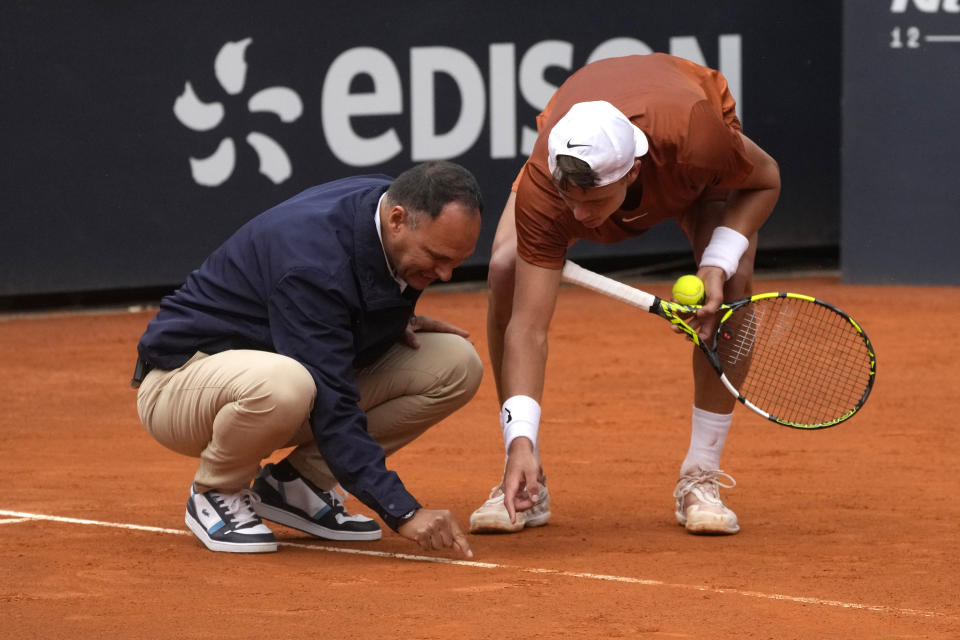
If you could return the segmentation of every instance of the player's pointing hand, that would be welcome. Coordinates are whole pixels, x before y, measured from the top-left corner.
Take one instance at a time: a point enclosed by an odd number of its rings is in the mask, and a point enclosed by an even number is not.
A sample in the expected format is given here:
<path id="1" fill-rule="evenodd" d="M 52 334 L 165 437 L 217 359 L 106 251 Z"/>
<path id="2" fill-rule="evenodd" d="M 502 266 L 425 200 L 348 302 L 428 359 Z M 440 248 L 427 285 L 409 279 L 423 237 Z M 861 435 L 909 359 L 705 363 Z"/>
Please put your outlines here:
<path id="1" fill-rule="evenodd" d="M 538 481 L 540 466 L 533 450 L 533 446 L 529 439 L 524 437 L 518 437 L 510 445 L 503 482 L 504 501 L 511 523 L 516 523 L 516 512 L 524 511 L 535 505 L 540 500 Z"/>

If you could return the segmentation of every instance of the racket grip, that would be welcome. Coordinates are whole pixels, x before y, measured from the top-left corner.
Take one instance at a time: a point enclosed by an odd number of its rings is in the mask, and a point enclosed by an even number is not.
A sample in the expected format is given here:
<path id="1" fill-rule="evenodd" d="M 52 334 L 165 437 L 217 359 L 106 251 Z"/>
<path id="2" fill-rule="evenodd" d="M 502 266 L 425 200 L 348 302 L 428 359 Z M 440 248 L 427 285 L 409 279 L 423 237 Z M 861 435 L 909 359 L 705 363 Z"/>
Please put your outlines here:
<path id="1" fill-rule="evenodd" d="M 566 281 L 608 296 L 644 310 L 649 311 L 656 301 L 656 297 L 652 295 L 613 279 L 606 277 L 583 268 L 567 259 L 562 270 L 562 278 Z"/>

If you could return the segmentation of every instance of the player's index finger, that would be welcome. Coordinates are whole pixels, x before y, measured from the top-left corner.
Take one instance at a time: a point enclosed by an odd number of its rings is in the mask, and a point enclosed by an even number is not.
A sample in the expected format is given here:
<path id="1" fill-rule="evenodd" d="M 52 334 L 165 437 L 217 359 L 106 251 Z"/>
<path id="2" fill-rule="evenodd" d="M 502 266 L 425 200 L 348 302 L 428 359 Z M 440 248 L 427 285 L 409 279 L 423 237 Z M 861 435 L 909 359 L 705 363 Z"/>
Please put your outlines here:
<path id="1" fill-rule="evenodd" d="M 511 522 L 515 522 L 515 502 L 517 489 L 505 484 L 504 489 L 504 503 L 509 515 Z"/>

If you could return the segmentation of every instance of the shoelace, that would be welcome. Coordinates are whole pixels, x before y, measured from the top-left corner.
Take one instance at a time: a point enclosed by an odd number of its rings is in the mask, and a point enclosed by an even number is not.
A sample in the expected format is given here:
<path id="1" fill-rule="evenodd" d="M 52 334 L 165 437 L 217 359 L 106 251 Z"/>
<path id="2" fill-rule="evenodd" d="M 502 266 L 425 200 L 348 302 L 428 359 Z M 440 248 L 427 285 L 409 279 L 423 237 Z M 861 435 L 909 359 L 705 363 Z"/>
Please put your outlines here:
<path id="1" fill-rule="evenodd" d="M 340 507 L 341 509 L 347 498 L 346 492 L 342 492 L 335 486 L 328 492 L 327 492 L 331 500 L 331 504 L 335 509 Z"/>
<path id="2" fill-rule="evenodd" d="M 239 528 L 251 524 L 257 524 L 261 521 L 252 508 L 251 501 L 260 501 L 259 496 L 250 489 L 244 489 L 236 493 L 230 494 L 214 493 L 215 499 L 223 505 L 230 516 L 230 521 Z"/>
<path id="3" fill-rule="evenodd" d="M 676 488 L 674 492 L 674 498 L 681 499 L 696 487 L 700 485 L 705 485 L 704 489 L 710 497 L 714 497 L 719 501 L 719 486 L 730 490 L 736 486 L 736 481 L 728 474 L 719 469 L 709 470 L 701 470 L 696 473 L 687 475 L 681 477 L 681 481 Z M 721 477 L 729 480 L 729 485 L 722 482 Z"/>

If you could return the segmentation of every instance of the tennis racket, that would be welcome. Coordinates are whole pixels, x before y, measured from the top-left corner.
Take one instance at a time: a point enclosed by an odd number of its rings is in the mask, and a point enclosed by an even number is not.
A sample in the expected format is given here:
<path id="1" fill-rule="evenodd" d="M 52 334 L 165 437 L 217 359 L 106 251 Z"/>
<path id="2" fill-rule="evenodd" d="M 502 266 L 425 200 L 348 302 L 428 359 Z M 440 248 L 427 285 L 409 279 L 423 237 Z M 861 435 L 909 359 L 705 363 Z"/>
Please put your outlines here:
<path id="1" fill-rule="evenodd" d="M 567 260 L 561 273 L 564 280 L 598 292 L 662 317 L 689 336 L 705 355 L 730 393 L 751 410 L 776 423 L 800 429 L 818 429 L 836 425 L 852 417 L 866 402 L 876 377 L 876 358 L 870 341 L 860 326 L 848 315 L 834 306 L 809 296 L 783 292 L 763 293 L 722 305 L 718 325 L 710 344 L 706 344 L 682 318 L 696 312 L 701 306 L 687 306 L 666 300 L 583 268 Z"/>

